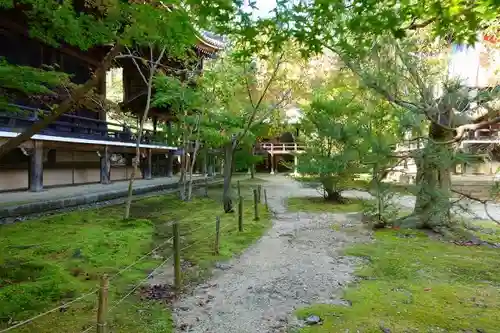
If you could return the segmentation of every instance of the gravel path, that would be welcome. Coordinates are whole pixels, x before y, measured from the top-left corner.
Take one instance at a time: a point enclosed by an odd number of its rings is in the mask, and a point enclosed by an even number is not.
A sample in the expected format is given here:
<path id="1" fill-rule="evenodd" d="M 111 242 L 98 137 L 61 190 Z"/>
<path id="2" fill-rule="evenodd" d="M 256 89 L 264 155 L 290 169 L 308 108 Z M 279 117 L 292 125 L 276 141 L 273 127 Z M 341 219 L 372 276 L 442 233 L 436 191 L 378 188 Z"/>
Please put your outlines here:
<path id="1" fill-rule="evenodd" d="M 293 317 L 293 311 L 298 308 L 313 303 L 343 304 L 341 297 L 343 287 L 353 280 L 353 271 L 359 259 L 343 256 L 338 252 L 348 244 L 369 239 L 369 233 L 346 233 L 332 230 L 331 226 L 334 222 L 348 224 L 359 223 L 356 214 L 330 214 L 288 213 L 284 204 L 287 195 L 302 196 L 319 196 L 318 192 L 313 189 L 302 188 L 298 183 L 281 176 L 274 176 L 266 185 L 269 205 L 274 214 L 272 229 L 240 257 L 215 269 L 213 278 L 203 285 L 198 286 L 190 295 L 186 295 L 174 304 L 174 318 L 177 332 L 199 332 L 220 333 L 225 332 L 254 333 L 286 332 L 286 327 L 299 324 Z"/>

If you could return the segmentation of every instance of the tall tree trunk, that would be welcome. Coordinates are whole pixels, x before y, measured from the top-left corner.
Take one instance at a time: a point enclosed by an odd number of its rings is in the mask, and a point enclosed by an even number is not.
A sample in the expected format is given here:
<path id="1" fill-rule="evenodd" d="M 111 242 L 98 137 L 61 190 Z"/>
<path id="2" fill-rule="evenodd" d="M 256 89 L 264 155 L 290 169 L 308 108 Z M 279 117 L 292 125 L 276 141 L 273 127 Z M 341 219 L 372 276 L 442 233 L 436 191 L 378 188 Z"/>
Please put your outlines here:
<path id="1" fill-rule="evenodd" d="M 230 213 L 234 212 L 231 195 L 231 189 L 232 171 L 234 149 L 232 143 L 227 143 L 224 148 L 224 163 L 225 167 L 223 169 L 224 182 L 223 187 L 223 204 L 225 213 Z"/>
<path id="2" fill-rule="evenodd" d="M 84 98 L 87 93 L 96 86 L 105 75 L 115 57 L 118 55 L 121 50 L 121 45 L 115 44 L 105 57 L 90 79 L 88 80 L 82 85 L 71 91 L 70 96 L 62 102 L 48 115 L 47 115 L 41 120 L 35 123 L 29 128 L 17 136 L 8 140 L 6 143 L 0 146 L 0 158 L 13 149 L 17 148 L 19 145 L 28 140 L 34 135 L 47 127 L 63 114 L 70 111 L 71 107 Z"/>
<path id="3" fill-rule="evenodd" d="M 251 151 L 252 158 L 252 162 L 250 166 L 251 179 L 254 179 L 255 177 L 256 170 L 256 166 L 254 162 L 253 163 L 253 159 L 255 155 L 255 145 L 253 145 Z"/>
<path id="4" fill-rule="evenodd" d="M 419 189 L 416 196 L 416 200 L 413 212 L 409 217 L 402 219 L 401 226 L 411 228 L 428 228 L 438 231 L 443 228 L 447 228 L 451 226 L 451 205 L 450 201 L 451 195 L 451 172 L 453 164 L 453 152 L 450 145 L 439 143 L 452 139 L 452 133 L 444 131 L 436 125 L 431 125 L 429 136 L 430 140 L 426 147 L 414 158 L 417 166 L 417 185 Z"/>
<path id="5" fill-rule="evenodd" d="M 377 202 L 377 217 L 379 222 L 381 222 L 382 218 L 382 212 L 383 208 L 382 197 L 381 193 L 380 184 L 382 180 L 381 176 L 383 176 L 380 171 L 379 167 L 377 163 L 373 166 L 372 175 L 372 181 L 371 181 L 374 191 L 375 189 L 375 194 Z"/>
<path id="6" fill-rule="evenodd" d="M 192 154 L 192 158 L 189 172 L 188 191 L 187 196 L 187 200 L 190 201 L 192 196 L 192 184 L 193 186 L 192 177 L 194 168 L 196 161 L 196 159 L 200 144 L 198 138 L 195 143 L 195 145 L 194 150 Z"/>
<path id="7" fill-rule="evenodd" d="M 133 185 L 137 172 L 140 161 L 140 144 L 142 136 L 145 120 L 148 114 L 151 102 L 152 84 L 152 75 L 148 84 L 147 91 L 147 98 L 146 105 L 144 111 L 143 117 L 142 117 L 137 135 L 136 146 L 136 158 L 131 175 L 131 177 L 129 181 L 127 199 L 125 208 L 124 219 L 128 219 L 130 216 L 130 211 L 133 193 Z"/>
<path id="8" fill-rule="evenodd" d="M 188 161 L 188 155 L 186 151 L 188 145 L 184 145 L 184 152 L 181 156 L 180 174 L 181 172 L 179 183 L 179 197 L 182 201 L 186 200 L 186 183 L 187 179 Z"/>
<path id="9" fill-rule="evenodd" d="M 129 181 L 128 191 L 128 195 L 125 208 L 124 219 L 128 219 L 130 216 L 130 211 L 132 199 L 133 191 L 133 185 L 137 171 L 140 161 L 140 146 L 144 125 L 147 118 L 150 109 L 151 103 L 153 80 L 157 67 L 163 56 L 166 49 L 164 47 L 160 53 L 155 63 L 149 69 L 149 74 L 147 78 L 142 74 L 141 70 L 139 65 L 133 57 L 132 60 L 140 73 L 143 80 L 147 87 L 146 103 L 142 117 L 137 135 L 136 146 L 136 162 L 132 171 L 130 180 Z M 152 63 L 154 59 L 150 59 Z M 153 53 L 151 51 L 151 56 Z"/>

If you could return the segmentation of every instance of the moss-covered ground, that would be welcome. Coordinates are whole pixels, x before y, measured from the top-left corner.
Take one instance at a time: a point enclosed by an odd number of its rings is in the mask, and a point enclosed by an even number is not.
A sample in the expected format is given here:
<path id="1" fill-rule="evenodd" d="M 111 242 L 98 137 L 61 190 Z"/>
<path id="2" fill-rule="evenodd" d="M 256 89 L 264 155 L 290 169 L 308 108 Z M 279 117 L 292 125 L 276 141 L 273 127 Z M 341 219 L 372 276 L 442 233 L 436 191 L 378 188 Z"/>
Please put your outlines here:
<path id="1" fill-rule="evenodd" d="M 449 242 L 444 242 L 423 232 L 387 229 L 376 232 L 372 243 L 354 245 L 346 249 L 345 254 L 366 259 L 365 263 L 355 273 L 360 279 L 345 290 L 344 297 L 352 306 L 337 306 L 318 304 L 298 310 L 296 314 L 300 319 L 317 314 L 323 321 L 322 325 L 310 326 L 301 329 L 299 333 L 311 333 L 358 332 L 367 333 L 390 332 L 396 333 L 413 332 L 499 332 L 500 312 L 500 250 L 484 246 L 459 246 Z M 493 237 L 498 237 L 500 234 L 492 222 L 474 220 L 485 228 L 494 229 Z"/>
<path id="2" fill-rule="evenodd" d="M 244 198 L 244 232 L 238 232 L 237 214 L 222 214 L 221 188 L 217 186 L 209 188 L 208 197 L 204 197 L 202 191 L 190 202 L 179 201 L 175 195 L 162 195 L 134 201 L 131 212 L 132 220 L 122 221 L 123 205 L 78 211 L 50 216 L 11 225 L 0 226 L 0 330 L 71 300 L 96 288 L 103 273 L 112 276 L 173 236 L 171 224 L 175 221 L 180 224 L 181 248 L 188 247 L 182 253 L 185 284 L 205 278 L 215 262 L 227 259 L 241 252 L 261 236 L 270 225 L 270 216 L 260 204 L 261 219 L 257 222 L 253 220 L 252 190 L 259 181 L 253 180 L 249 182 L 242 181 L 242 194 Z M 109 332 L 171 332 L 172 324 L 166 300 L 149 300 L 140 292 L 135 292 L 108 314 Z M 96 315 L 96 295 L 90 297 L 43 317 L 12 331 L 36 333 L 46 332 L 61 333 L 78 333 L 87 329 L 93 331 Z M 172 254 L 172 245 L 168 241 L 162 248 L 110 281 L 109 301 L 110 307 L 143 279 L 155 268 Z M 216 215 L 221 217 L 220 251 L 218 255 L 213 254 Z"/>
<path id="3" fill-rule="evenodd" d="M 358 212 L 362 210 L 363 200 L 355 199 L 345 199 L 345 203 L 339 203 L 327 201 L 322 197 L 291 197 L 287 199 L 287 207 L 290 212 L 308 212 L 323 213 L 339 213 Z"/>

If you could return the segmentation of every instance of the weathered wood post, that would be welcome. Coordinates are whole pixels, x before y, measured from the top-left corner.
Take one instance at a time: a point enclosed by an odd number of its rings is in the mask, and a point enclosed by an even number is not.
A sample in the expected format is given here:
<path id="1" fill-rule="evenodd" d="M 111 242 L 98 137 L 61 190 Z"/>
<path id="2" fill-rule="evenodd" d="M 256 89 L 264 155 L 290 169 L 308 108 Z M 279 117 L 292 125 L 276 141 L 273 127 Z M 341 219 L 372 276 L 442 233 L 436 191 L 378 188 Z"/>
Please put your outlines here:
<path id="1" fill-rule="evenodd" d="M 240 182 L 238 179 L 237 184 L 237 191 L 238 199 L 241 195 L 241 189 Z"/>
<path id="2" fill-rule="evenodd" d="M 220 218 L 218 215 L 216 218 L 216 230 L 215 239 L 214 252 L 217 256 L 219 254 L 220 236 Z"/>
<path id="3" fill-rule="evenodd" d="M 179 225 L 177 221 L 173 224 L 173 240 L 174 262 L 174 283 L 176 291 L 179 292 L 181 288 L 181 276 L 180 253 L 180 240 Z"/>
<path id="4" fill-rule="evenodd" d="M 243 197 L 241 196 L 239 196 L 238 207 L 238 226 L 239 232 L 243 232 Z"/>
<path id="5" fill-rule="evenodd" d="M 205 180 L 204 192 L 205 190 L 204 195 L 204 196 L 208 198 L 209 194 L 208 196 L 208 176 L 205 175 L 204 182 Z"/>
<path id="6" fill-rule="evenodd" d="M 262 185 L 258 185 L 257 187 L 258 193 L 258 203 L 261 203 L 261 197 L 262 189 Z"/>
<path id="7" fill-rule="evenodd" d="M 254 219 L 255 221 L 259 221 L 260 220 L 258 208 L 258 194 L 257 189 L 255 189 L 253 190 L 254 204 Z"/>
<path id="8" fill-rule="evenodd" d="M 267 195 L 267 191 L 268 190 L 264 189 L 264 195 L 265 205 L 267 212 L 269 209 Z"/>
<path id="9" fill-rule="evenodd" d="M 98 299 L 97 325 L 96 330 L 97 328 L 97 333 L 107 333 L 107 326 L 106 317 L 108 309 L 108 300 L 109 280 L 107 275 L 103 275 L 101 278 Z"/>

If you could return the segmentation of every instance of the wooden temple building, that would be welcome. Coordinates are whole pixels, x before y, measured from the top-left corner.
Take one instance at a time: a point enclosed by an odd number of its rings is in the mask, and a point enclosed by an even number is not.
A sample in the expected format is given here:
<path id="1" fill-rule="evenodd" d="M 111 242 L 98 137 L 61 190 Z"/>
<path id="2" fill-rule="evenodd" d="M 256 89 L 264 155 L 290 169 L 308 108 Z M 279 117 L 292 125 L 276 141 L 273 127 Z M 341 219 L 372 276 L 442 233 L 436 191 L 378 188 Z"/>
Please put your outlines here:
<path id="1" fill-rule="evenodd" d="M 0 192 L 19 190 L 41 191 L 43 188 L 94 183 L 107 183 L 128 179 L 131 175 L 136 143 L 136 130 L 130 126 L 108 121 L 106 109 L 100 102 L 88 101 L 76 106 L 69 112 L 63 115 L 56 121 L 26 142 L 0 159 Z M 26 25 L 10 11 L 0 10 L 0 56 L 11 64 L 41 68 L 45 65 L 57 65 L 57 69 L 72 75 L 72 81 L 78 85 L 87 81 L 111 46 L 96 47 L 85 51 L 69 46 L 62 46 L 55 48 L 29 37 Z M 144 131 L 140 146 L 141 152 L 140 172 L 135 176 L 148 179 L 154 176 L 172 176 L 174 160 L 177 148 L 173 143 L 178 141 L 171 137 L 171 133 L 156 131 L 156 125 L 160 122 L 165 122 L 171 126 L 173 119 L 167 110 L 152 109 L 150 113 L 155 129 L 151 131 Z M 9 139 L 16 136 L 37 121 L 40 114 L 48 103 L 44 100 L 22 96 L 14 96 L 10 102 L 20 111 L 0 110 L 0 145 Z M 143 112 L 146 87 L 135 67 L 125 61 L 118 64 L 123 70 L 123 99 L 122 110 L 136 116 Z M 224 45 L 222 41 L 206 33 L 201 33 L 197 44 L 193 46 L 200 71 L 203 66 L 203 60 L 216 54 Z M 96 94 L 106 96 L 106 83 L 104 78 L 97 88 Z"/>

